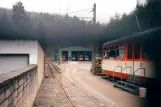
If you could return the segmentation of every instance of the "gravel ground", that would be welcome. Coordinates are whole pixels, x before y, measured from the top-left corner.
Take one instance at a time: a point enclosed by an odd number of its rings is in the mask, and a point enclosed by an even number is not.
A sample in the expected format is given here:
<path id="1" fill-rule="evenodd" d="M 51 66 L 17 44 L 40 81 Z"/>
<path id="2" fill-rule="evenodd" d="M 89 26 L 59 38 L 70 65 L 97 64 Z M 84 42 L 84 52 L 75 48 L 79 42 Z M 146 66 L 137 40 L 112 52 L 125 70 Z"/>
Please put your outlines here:
<path id="1" fill-rule="evenodd" d="M 141 100 L 138 96 L 135 96 L 125 91 L 121 91 L 120 89 L 113 87 L 112 82 L 108 81 L 97 76 L 93 76 L 90 72 L 90 70 L 91 64 L 88 62 L 84 63 L 84 62 L 79 63 L 77 62 L 65 62 L 64 64 L 58 65 L 63 73 L 64 76 L 60 75 L 52 66 L 52 70 L 56 77 L 62 84 L 70 100 L 75 107 L 99 107 L 93 101 L 82 92 L 80 90 L 76 85 L 72 85 L 75 83 L 86 93 L 93 99 L 97 101 L 101 107 L 139 107 Z M 38 107 L 70 107 L 69 103 L 66 98 L 55 78 L 53 78 L 51 73 L 49 71 L 49 77 L 44 79 L 44 81 L 41 85 L 39 93 L 37 97 L 36 103 Z M 69 81 L 66 79 L 68 77 Z"/>
<path id="2" fill-rule="evenodd" d="M 37 107 L 70 107 L 69 103 L 65 97 L 65 96 L 57 81 L 55 80 L 58 79 L 63 86 L 68 97 L 74 106 L 75 107 L 98 107 L 98 105 L 96 104 L 89 98 L 83 93 L 79 90 L 80 89 L 68 81 L 65 77 L 61 75 L 51 66 L 51 68 L 56 78 L 53 78 L 52 74 L 48 70 L 48 78 L 45 78 L 42 83 L 38 94 L 35 103 Z"/>
<path id="3" fill-rule="evenodd" d="M 70 62 L 70 63 L 65 65 L 66 67 L 66 71 L 64 73 L 68 78 L 72 78 L 72 82 L 73 81 L 80 86 L 82 90 L 83 88 L 83 91 L 89 95 L 93 100 L 97 101 L 98 104 L 102 107 L 120 107 L 105 97 L 103 96 L 99 93 L 86 85 L 87 80 L 86 82 L 81 81 L 81 79 L 77 76 L 76 75 L 76 71 L 78 72 L 82 70 L 88 71 L 90 70 L 90 63 L 88 62 L 79 62 L 81 63 L 74 62 Z M 80 67 L 77 65 L 81 64 L 83 67 Z M 95 83 L 93 84 L 96 86 L 97 86 Z M 87 66 L 88 64 L 89 66 Z"/>
<path id="4" fill-rule="evenodd" d="M 36 102 L 35 102 L 37 107 L 70 107 L 70 106 L 61 89 L 59 85 L 56 80 L 56 79 L 53 78 L 51 72 L 48 72 L 49 76 L 49 77 L 44 79 L 41 85 L 39 92 L 37 96 Z"/>
<path id="5" fill-rule="evenodd" d="M 97 92 L 98 92 L 104 97 L 105 97 L 110 100 L 114 103 L 120 107 L 142 107 L 143 105 L 143 103 L 144 99 L 143 99 L 138 96 L 133 95 L 133 94 L 115 87 L 113 87 L 113 83 L 111 81 L 107 80 L 104 79 L 98 76 L 94 76 L 86 69 L 83 70 L 82 67 L 83 69 L 85 65 L 79 64 L 78 65 L 77 70 L 72 72 L 73 76 L 74 77 L 79 79 L 90 88 L 96 91 Z M 85 68 L 88 68 L 86 67 L 90 65 L 88 64 L 87 64 Z M 94 83 L 96 84 L 93 84 Z"/>
<path id="6" fill-rule="evenodd" d="M 102 77 L 94 76 L 90 73 L 90 69 L 91 65 L 90 63 L 86 63 L 80 62 L 82 63 L 74 62 L 68 62 L 70 63 L 65 63 L 61 64 L 61 66 L 57 65 L 66 71 L 63 73 L 69 78 L 71 78 L 72 75 L 72 77 L 77 84 L 79 84 L 83 89 L 85 91 L 94 99 L 95 99 L 101 104 L 105 106 L 112 107 L 141 107 L 142 105 L 143 99 L 142 99 L 138 96 L 136 96 L 126 91 L 122 91 L 121 89 L 114 87 L 113 86 L 112 82 L 101 78 Z"/>
<path id="7" fill-rule="evenodd" d="M 78 89 L 79 88 L 73 85 L 68 81 L 67 80 L 67 79 L 63 77 L 62 80 L 63 86 L 70 100 L 73 104 L 75 107 L 98 107 L 96 104 L 83 93 Z"/>
<path id="8" fill-rule="evenodd" d="M 64 74 L 67 72 L 65 72 L 63 73 L 64 77 L 63 75 L 61 79 L 62 80 L 62 84 L 67 94 L 67 95 L 72 103 L 75 107 L 98 107 L 98 105 L 94 102 L 87 96 L 76 86 L 74 84 L 74 82 L 73 84 L 71 77 L 70 79 L 68 74 L 68 76 Z M 66 64 L 67 71 L 69 71 L 72 69 L 67 65 Z M 68 77 L 68 81 L 67 79 Z"/>

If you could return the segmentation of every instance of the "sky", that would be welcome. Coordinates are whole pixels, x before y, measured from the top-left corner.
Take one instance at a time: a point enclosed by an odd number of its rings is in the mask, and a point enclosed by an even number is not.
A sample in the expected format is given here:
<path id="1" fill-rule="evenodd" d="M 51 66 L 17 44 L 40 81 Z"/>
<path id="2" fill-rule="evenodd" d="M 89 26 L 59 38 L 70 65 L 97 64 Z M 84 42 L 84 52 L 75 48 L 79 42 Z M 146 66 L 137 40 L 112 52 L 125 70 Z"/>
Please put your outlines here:
<path id="1" fill-rule="evenodd" d="M 92 8 L 94 3 L 96 3 L 96 14 L 97 18 L 96 19 L 98 23 L 98 21 L 101 23 L 108 23 L 109 19 L 113 16 L 114 16 L 116 12 L 119 14 L 127 13 L 127 14 L 129 13 L 135 8 L 137 0 L 0 0 L 0 7 L 8 8 L 12 8 L 13 4 L 14 4 L 19 1 L 22 1 L 26 11 L 42 12 L 57 13 L 64 14 L 81 10 L 89 9 Z M 77 13 L 70 14 L 71 16 L 86 17 L 92 17 L 93 13 L 88 10 L 89 11 L 85 11 Z M 90 19 L 84 19 L 87 20 L 92 20 Z"/>

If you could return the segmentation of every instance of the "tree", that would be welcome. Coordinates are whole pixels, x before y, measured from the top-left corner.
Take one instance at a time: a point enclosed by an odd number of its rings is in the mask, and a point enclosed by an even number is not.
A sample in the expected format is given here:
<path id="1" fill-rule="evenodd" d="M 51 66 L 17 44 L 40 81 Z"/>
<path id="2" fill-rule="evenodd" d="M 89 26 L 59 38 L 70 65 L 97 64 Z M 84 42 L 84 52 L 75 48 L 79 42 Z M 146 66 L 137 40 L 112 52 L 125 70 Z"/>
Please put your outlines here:
<path id="1" fill-rule="evenodd" d="M 140 4 L 138 3 L 136 7 L 131 13 L 127 15 L 128 14 L 123 14 L 121 18 L 120 15 L 116 13 L 114 17 L 111 17 L 110 21 L 106 27 L 103 33 L 101 33 L 102 42 L 102 44 L 105 39 L 106 41 L 115 39 L 130 35 L 134 33 L 140 32 L 139 31 L 137 23 L 137 20 L 138 18 L 138 20 L 141 30 L 142 31 L 147 29 L 161 26 L 161 12 L 158 10 L 161 10 L 161 2 L 160 2 L 156 0 L 148 0 L 144 3 L 146 4 Z M 136 20 L 136 15 L 137 17 L 137 18 Z"/>
<path id="2" fill-rule="evenodd" d="M 26 13 L 22 2 L 17 2 L 14 6 L 13 4 L 12 13 L 13 11 L 12 19 L 14 26 L 17 27 L 17 28 L 19 35 L 23 35 L 26 39 L 27 37 L 27 36 L 32 38 L 32 36 L 34 33 L 33 28 L 32 30 L 32 25 L 30 19 L 27 15 Z"/>
<path id="3" fill-rule="evenodd" d="M 37 27 L 38 40 L 39 40 L 43 47 L 41 47 L 45 50 L 47 46 L 47 43 L 45 30 L 43 25 L 45 25 L 40 21 Z"/>
<path id="4" fill-rule="evenodd" d="M 11 22 L 10 22 L 9 18 L 5 12 L 3 12 L 1 17 L 0 24 L 0 32 L 1 30 L 0 34 L 1 38 L 9 38 L 9 35 L 12 35 L 12 31 L 13 31 Z"/>
<path id="5" fill-rule="evenodd" d="M 0 24 L 1 27 L 5 28 L 9 27 L 9 23 L 10 25 L 9 20 L 9 19 L 5 12 L 3 12 L 1 17 Z"/>
<path id="6" fill-rule="evenodd" d="M 116 11 L 115 16 L 115 20 L 118 21 L 120 20 L 120 16 Z"/>
<path id="7" fill-rule="evenodd" d="M 12 10 L 13 14 L 12 18 L 14 23 L 14 24 L 18 25 L 22 27 L 23 25 L 27 20 L 27 15 L 26 15 L 24 7 L 22 2 L 18 2 L 14 5 L 13 6 Z"/>

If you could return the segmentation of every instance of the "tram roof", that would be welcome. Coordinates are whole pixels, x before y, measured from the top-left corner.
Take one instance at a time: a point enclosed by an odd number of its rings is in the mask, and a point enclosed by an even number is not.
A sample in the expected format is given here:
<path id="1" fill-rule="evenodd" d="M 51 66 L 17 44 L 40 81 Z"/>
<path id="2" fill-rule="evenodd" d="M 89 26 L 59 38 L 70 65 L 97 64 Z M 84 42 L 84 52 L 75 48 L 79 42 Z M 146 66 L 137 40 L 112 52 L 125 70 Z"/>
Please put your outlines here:
<path id="1" fill-rule="evenodd" d="M 154 36 L 153 34 L 158 33 L 156 32 L 161 31 L 161 27 L 157 27 L 159 28 L 154 28 L 147 30 L 137 33 L 124 37 L 122 37 L 122 38 L 110 41 L 107 42 L 102 45 L 105 46 L 116 44 L 118 43 L 132 41 L 130 42 L 135 41 L 143 41 L 148 38 Z"/>

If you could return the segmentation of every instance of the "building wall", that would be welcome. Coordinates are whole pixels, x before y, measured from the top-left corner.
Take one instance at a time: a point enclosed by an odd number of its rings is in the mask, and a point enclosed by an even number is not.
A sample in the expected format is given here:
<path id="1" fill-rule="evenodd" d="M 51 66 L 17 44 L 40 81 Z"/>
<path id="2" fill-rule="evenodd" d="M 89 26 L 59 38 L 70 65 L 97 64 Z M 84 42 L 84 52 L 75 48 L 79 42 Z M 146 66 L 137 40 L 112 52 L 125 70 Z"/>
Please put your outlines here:
<path id="1" fill-rule="evenodd" d="M 37 64 L 37 52 L 38 52 L 37 50 L 38 46 L 38 42 L 36 41 L 32 41 L 26 40 L 28 41 L 20 40 L 3 40 L 5 41 L 0 41 L 0 54 L 29 54 L 29 64 Z"/>
<path id="2" fill-rule="evenodd" d="M 72 57 L 72 51 L 68 51 L 68 57 Z"/>
<path id="3" fill-rule="evenodd" d="M 70 47 L 64 48 L 59 49 L 59 55 L 62 56 L 62 52 L 64 51 L 68 51 L 68 58 L 71 57 L 72 57 L 72 51 L 91 51 L 92 53 L 92 49 L 79 46 L 74 46 Z"/>
<path id="4" fill-rule="evenodd" d="M 11 99 L 10 96 L 13 97 L 14 96 L 13 92 L 10 92 L 10 90 L 13 91 L 13 89 L 12 89 L 14 86 L 15 85 L 11 84 L 11 90 L 9 87 L 10 97 L 8 94 L 7 96 L 3 95 L 1 95 L 9 92 L 0 93 L 0 106 L 1 107 L 1 105 L 5 105 L 3 107 L 13 106 L 13 105 L 17 107 L 32 107 L 34 103 L 36 96 L 39 90 L 41 84 L 44 77 L 44 52 L 43 50 L 37 41 L 25 41 L 21 40 L 19 41 L 0 41 L 0 54 L 14 54 L 19 56 L 18 54 L 22 55 L 23 54 L 28 54 L 29 56 L 29 65 L 28 67 L 32 66 L 32 64 L 36 64 L 36 67 L 35 65 L 34 70 L 30 69 L 25 70 L 25 68 L 21 70 L 10 72 L 3 74 L 2 75 L 6 76 L 8 79 L 9 80 L 13 77 L 8 77 L 10 76 L 14 75 L 13 76 L 18 73 L 19 77 L 18 75 L 16 79 L 14 76 L 14 81 L 19 81 L 20 79 L 20 82 L 18 82 L 19 88 L 14 89 L 16 96 L 13 98 L 12 99 L 12 103 L 10 99 Z M 4 84 L 5 83 L 1 83 L 0 81 L 0 84 Z M 25 76 L 24 73 L 24 72 L 26 72 Z M 3 100 L 3 101 L 1 100 L 2 98 Z M 9 76 L 6 75 L 8 74 Z M 0 78 L 3 79 L 5 78 Z M 24 89 L 23 91 L 22 88 Z M 22 76 L 21 74 L 22 72 Z M 22 87 L 26 87 L 24 88 Z M 7 67 L 7 64 L 6 65 Z M 27 84 L 29 85 L 26 85 Z M 5 88 L 5 85 L 4 86 Z M 22 91 L 19 91 L 20 90 Z"/>
<path id="5" fill-rule="evenodd" d="M 44 57 L 44 52 L 40 45 L 38 43 L 38 53 L 37 57 L 38 61 L 37 59 L 38 63 L 37 62 L 38 67 L 38 87 L 40 87 L 41 84 L 44 77 L 44 65 L 45 67 L 44 62 L 45 64 Z M 40 88 L 38 88 L 38 89 L 39 89 Z"/>

